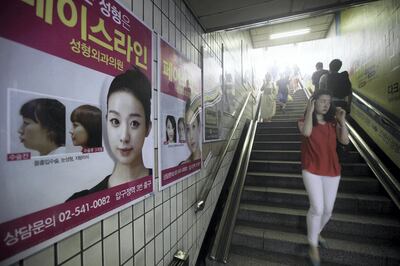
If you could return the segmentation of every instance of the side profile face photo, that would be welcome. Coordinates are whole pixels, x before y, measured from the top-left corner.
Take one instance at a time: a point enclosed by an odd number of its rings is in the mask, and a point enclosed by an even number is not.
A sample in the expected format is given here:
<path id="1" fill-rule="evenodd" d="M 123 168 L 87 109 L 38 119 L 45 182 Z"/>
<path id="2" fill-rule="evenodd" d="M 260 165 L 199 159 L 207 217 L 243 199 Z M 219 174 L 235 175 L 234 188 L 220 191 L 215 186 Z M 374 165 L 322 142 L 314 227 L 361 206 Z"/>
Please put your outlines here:
<path id="1" fill-rule="evenodd" d="M 72 124 L 70 132 L 72 141 L 74 146 L 81 146 L 84 148 L 102 147 L 102 135 L 101 110 L 95 106 L 89 105 L 82 105 L 73 110 L 70 116 L 70 120 Z"/>
<path id="2" fill-rule="evenodd" d="M 184 143 L 186 142 L 186 138 L 185 125 L 184 118 L 182 117 L 178 119 L 178 129 L 179 141 L 180 143 Z"/>
<path id="3" fill-rule="evenodd" d="M 200 140 L 201 129 L 200 122 L 200 114 L 198 108 L 194 108 L 191 103 L 189 99 L 186 104 L 185 113 L 186 142 L 191 154 L 185 162 L 189 162 L 201 159 Z"/>
<path id="4" fill-rule="evenodd" d="M 23 122 L 18 131 L 20 136 L 20 140 L 23 144 L 25 148 L 37 151 L 39 152 L 40 156 L 65 153 L 65 105 L 58 101 L 58 100 L 46 98 L 37 98 L 24 103 L 20 109 L 20 114 L 23 118 Z"/>
<path id="5" fill-rule="evenodd" d="M 166 118 L 166 144 L 176 143 L 176 122 L 174 117 L 170 115 L 169 114 Z"/>

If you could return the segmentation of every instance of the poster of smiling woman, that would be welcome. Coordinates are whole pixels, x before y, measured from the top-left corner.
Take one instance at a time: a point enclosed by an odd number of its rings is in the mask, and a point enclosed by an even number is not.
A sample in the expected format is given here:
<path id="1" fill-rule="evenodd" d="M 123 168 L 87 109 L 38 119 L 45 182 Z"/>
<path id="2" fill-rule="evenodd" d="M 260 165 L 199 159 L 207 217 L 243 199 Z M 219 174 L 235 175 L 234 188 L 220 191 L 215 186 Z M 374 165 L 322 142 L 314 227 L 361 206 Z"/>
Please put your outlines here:
<path id="1" fill-rule="evenodd" d="M 0 264 L 10 264 L 74 233 L 149 196 L 153 191 L 153 176 L 154 152 L 152 118 L 152 32 L 123 7 L 113 0 L 102 1 L 80 0 L 69 1 L 53 0 L 40 1 L 25 0 L 6 2 L 0 12 L 0 68 L 0 121 L 3 126 L 0 132 L 0 161 L 2 185 L 0 189 Z"/>
<path id="2" fill-rule="evenodd" d="M 160 189 L 167 187 L 188 176 L 192 175 L 201 169 L 201 163 L 202 155 L 201 150 L 202 136 L 201 109 L 202 105 L 201 100 L 201 71 L 199 67 L 187 59 L 160 37 L 159 42 L 160 59 L 159 60 L 160 73 L 159 78 L 159 135 L 159 163 Z"/>

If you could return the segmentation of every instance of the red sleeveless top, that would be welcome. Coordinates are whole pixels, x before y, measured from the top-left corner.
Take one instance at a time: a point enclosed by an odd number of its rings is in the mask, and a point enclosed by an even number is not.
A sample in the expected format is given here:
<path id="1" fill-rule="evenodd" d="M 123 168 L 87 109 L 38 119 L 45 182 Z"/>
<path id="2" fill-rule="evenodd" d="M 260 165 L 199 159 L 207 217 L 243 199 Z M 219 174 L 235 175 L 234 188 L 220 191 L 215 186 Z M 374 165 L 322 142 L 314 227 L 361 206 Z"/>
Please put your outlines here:
<path id="1" fill-rule="evenodd" d="M 319 124 L 313 127 L 311 135 L 308 137 L 302 136 L 301 151 L 301 157 L 302 169 L 306 170 L 313 174 L 325 176 L 339 176 L 341 169 L 336 149 L 336 122 L 327 122 L 323 125 Z M 299 120 L 304 122 L 304 119 Z"/>

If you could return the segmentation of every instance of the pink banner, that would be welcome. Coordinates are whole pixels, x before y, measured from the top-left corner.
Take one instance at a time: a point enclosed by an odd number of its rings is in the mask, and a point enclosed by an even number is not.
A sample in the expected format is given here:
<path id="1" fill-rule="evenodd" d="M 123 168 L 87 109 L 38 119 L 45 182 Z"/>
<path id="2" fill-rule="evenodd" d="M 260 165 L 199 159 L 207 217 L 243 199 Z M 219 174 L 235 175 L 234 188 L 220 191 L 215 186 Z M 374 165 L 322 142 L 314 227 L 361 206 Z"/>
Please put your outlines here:
<path id="1" fill-rule="evenodd" d="M 120 74 L 133 65 L 138 66 L 147 76 L 151 81 L 152 51 L 152 32 L 131 14 L 115 1 L 73 0 L 66 1 L 56 0 L 17 0 L 9 1 L 1 6 L 0 25 L 0 36 L 79 64 L 113 76 Z"/>
<path id="2" fill-rule="evenodd" d="M 0 224 L 0 234 L 1 239 L 0 244 L 0 261 L 6 258 L 14 255 L 37 244 L 50 239 L 68 230 L 106 213 L 111 210 L 141 197 L 153 191 L 152 176 L 147 176 L 140 179 L 133 181 L 73 200 L 66 203 L 55 206 Z"/>
<path id="3" fill-rule="evenodd" d="M 200 159 L 193 162 L 187 163 L 174 167 L 167 169 L 162 171 L 162 178 L 163 176 L 161 183 L 162 186 L 166 186 L 171 183 L 182 178 L 183 177 L 195 172 L 201 169 L 201 161 Z"/>

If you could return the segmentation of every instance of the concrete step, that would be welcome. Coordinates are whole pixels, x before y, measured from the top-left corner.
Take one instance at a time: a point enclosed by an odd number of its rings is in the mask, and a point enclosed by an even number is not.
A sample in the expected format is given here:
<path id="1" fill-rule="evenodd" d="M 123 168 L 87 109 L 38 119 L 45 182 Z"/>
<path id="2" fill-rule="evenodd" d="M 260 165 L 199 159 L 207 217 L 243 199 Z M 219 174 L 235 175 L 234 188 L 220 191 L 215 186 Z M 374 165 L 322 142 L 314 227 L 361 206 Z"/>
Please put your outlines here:
<path id="1" fill-rule="evenodd" d="M 254 160 L 280 160 L 297 161 L 301 160 L 301 153 L 300 151 L 292 150 L 257 150 L 253 148 L 252 152 L 251 153 L 251 159 Z M 359 153 L 354 151 L 350 151 L 352 152 L 349 152 L 345 161 L 347 163 L 365 163 L 365 161 Z"/>
<path id="2" fill-rule="evenodd" d="M 350 235 L 356 238 L 359 237 L 374 238 L 395 241 L 399 241 L 400 235 L 400 222 L 395 218 L 385 215 L 379 217 L 367 215 L 358 215 L 342 213 L 335 211 L 334 212 L 329 222 L 325 227 L 323 232 L 337 233 Z M 304 230 L 306 230 L 306 219 L 307 209 L 301 209 L 280 207 L 269 205 L 262 205 L 241 203 L 240 206 L 237 218 L 238 221 L 253 222 L 267 226 L 272 225 L 278 225 L 284 227 L 292 227 Z"/>
<path id="3" fill-rule="evenodd" d="M 304 189 L 304 185 L 301 174 L 280 173 L 268 172 L 270 173 L 258 172 L 248 172 L 246 178 L 246 185 L 255 186 L 275 187 L 279 188 L 283 188 Z M 367 176 L 353 177 L 347 177 L 345 176 L 341 178 L 339 188 L 339 192 L 352 193 L 366 193 L 374 195 L 384 192 L 378 180 L 375 178 Z"/>
<path id="4" fill-rule="evenodd" d="M 261 128 L 282 127 L 297 127 L 297 121 L 292 121 L 286 120 L 288 121 L 273 121 L 266 123 L 258 123 L 257 128 Z"/>
<path id="5" fill-rule="evenodd" d="M 299 130 L 296 125 L 291 127 L 258 127 L 256 131 L 256 134 L 290 134 L 295 133 L 299 134 Z"/>
<path id="6" fill-rule="evenodd" d="M 292 134 L 256 134 L 255 137 L 255 141 L 301 141 L 301 137 L 298 133 L 294 133 Z"/>
<path id="7" fill-rule="evenodd" d="M 245 203 L 265 205 L 271 203 L 278 204 L 283 207 L 293 207 L 307 209 L 309 206 L 309 201 L 307 193 L 305 189 L 300 189 L 278 188 L 274 187 L 252 186 L 246 185 L 243 190 L 242 195 L 241 202 Z M 378 195 L 348 193 L 338 192 L 335 204 L 335 211 L 346 213 L 357 214 L 382 215 L 388 215 L 396 211 L 395 206 L 389 198 L 384 196 Z"/>
<path id="8" fill-rule="evenodd" d="M 253 144 L 252 150 L 287 150 L 300 151 L 301 142 L 299 141 L 271 141 L 255 140 Z"/>
<path id="9" fill-rule="evenodd" d="M 329 265 L 325 263 L 335 263 L 347 265 L 400 265 L 400 250 L 399 246 L 379 246 L 371 244 L 365 244 L 347 240 L 330 239 L 326 239 L 329 244 L 329 249 L 320 249 L 321 261 L 321 265 Z M 296 256 L 307 257 L 308 245 L 305 234 L 265 229 L 251 227 L 249 226 L 237 225 L 234 230 L 234 234 L 232 240 L 233 245 L 240 246 L 250 247 L 254 250 L 264 251 L 265 253 L 276 252 Z M 299 265 L 302 265 L 302 260 Z"/>
<path id="10" fill-rule="evenodd" d="M 295 173 L 299 174 L 302 170 L 300 161 L 274 160 L 250 160 L 248 168 L 248 171 L 255 172 L 269 172 L 290 173 Z M 368 166 L 364 163 L 342 163 L 341 168 L 342 166 L 341 176 L 367 176 L 372 175 L 372 173 Z"/>

